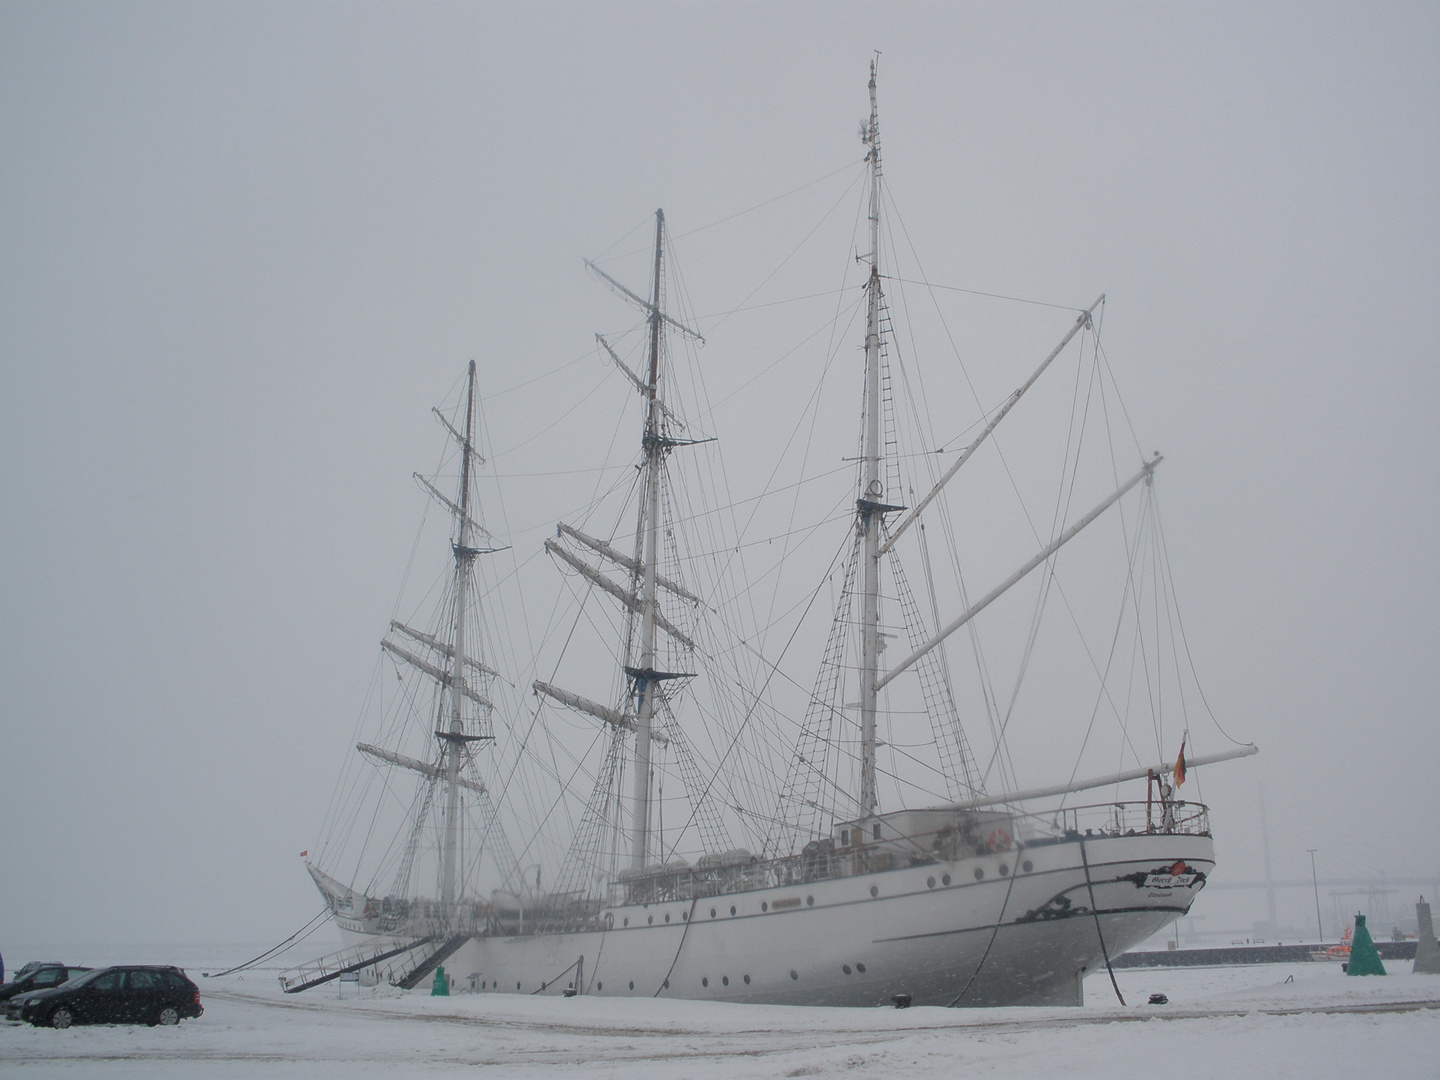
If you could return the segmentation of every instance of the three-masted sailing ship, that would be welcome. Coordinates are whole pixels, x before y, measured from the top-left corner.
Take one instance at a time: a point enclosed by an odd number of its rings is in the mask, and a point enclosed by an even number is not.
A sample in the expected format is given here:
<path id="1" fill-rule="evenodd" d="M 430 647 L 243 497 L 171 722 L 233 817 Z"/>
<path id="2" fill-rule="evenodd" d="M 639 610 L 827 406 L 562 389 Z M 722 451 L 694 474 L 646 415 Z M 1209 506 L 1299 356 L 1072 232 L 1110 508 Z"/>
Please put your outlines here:
<path id="1" fill-rule="evenodd" d="M 441 963 L 475 992 L 662 996 L 742 1002 L 865 1006 L 900 1002 L 941 1005 L 1080 1004 L 1084 977 L 1187 912 L 1216 863 L 1206 806 L 1176 800 L 1165 763 L 1042 788 L 988 793 L 973 762 L 951 693 L 943 642 L 1130 492 L 1150 486 L 1159 457 L 1137 460 L 1133 476 L 1055 536 L 1009 578 L 947 623 L 924 619 L 896 560 L 896 543 L 921 534 L 926 509 L 943 506 L 942 490 L 1075 336 L 1093 329 L 1094 306 L 1078 315 L 1048 359 L 997 408 L 930 492 L 906 508 L 887 420 L 886 307 L 880 263 L 881 159 L 874 65 L 864 131 L 868 185 L 863 418 L 838 604 L 816 684 L 771 779 L 775 805 L 749 815 L 758 851 L 731 842 L 723 811 L 744 809 L 724 778 L 736 748 L 770 717 L 764 687 L 741 688 L 730 700 L 739 722 L 699 704 L 699 683 L 715 677 L 716 657 L 745 655 L 749 639 L 707 637 L 710 618 L 723 607 L 710 590 L 686 583 L 669 462 L 710 440 L 689 428 L 667 392 L 668 342 L 700 336 L 665 307 L 665 215 L 656 212 L 650 287 L 641 295 L 592 263 L 591 270 L 642 316 L 641 364 L 597 340 L 639 397 L 643 409 L 631 520 L 602 529 L 562 523 L 543 547 L 585 602 L 609 606 L 599 624 L 616 630 L 611 693 L 559 685 L 559 673 L 530 681 L 536 708 L 559 709 L 594 723 L 601 752 L 588 772 L 549 770 L 557 785 L 586 775 L 592 787 L 560 873 L 543 889 L 528 838 L 516 855 L 498 804 L 514 766 L 499 767 L 500 737 L 529 741 L 535 724 L 497 724 L 493 692 L 510 684 L 482 647 L 486 588 L 477 586 L 477 568 L 500 547 L 483 526 L 476 502 L 475 370 L 471 363 L 460 409 L 443 421 L 459 457 L 456 496 L 421 478 L 451 518 L 449 571 L 435 623 L 421 630 L 395 620 L 382 646 L 405 688 L 419 750 L 387 745 L 364 741 L 356 748 L 383 798 L 404 809 L 405 826 L 385 851 L 389 881 L 322 869 L 325 846 L 307 866 L 344 935 L 347 949 L 282 977 L 292 991 L 352 970 L 412 987 Z M 944 796 L 920 807 L 882 805 L 879 754 L 887 696 L 909 678 L 936 737 L 931 770 L 944 778 Z M 1047 799 L 1144 779 L 1144 801 L 1055 808 Z M 692 791 L 685 822 L 664 830 L 666 768 Z M 885 644 L 900 621 L 910 636 L 903 660 L 887 662 Z M 696 722 L 724 730 L 708 757 L 694 746 Z M 691 861 L 679 856 L 676 833 L 698 837 L 705 849 Z M 1245 748 L 1188 760 L 1189 768 L 1255 751 Z M 749 656 L 748 675 L 764 683 L 769 661 Z M 344 830 L 373 830 L 352 815 Z M 493 888 L 478 885 L 488 858 Z"/>

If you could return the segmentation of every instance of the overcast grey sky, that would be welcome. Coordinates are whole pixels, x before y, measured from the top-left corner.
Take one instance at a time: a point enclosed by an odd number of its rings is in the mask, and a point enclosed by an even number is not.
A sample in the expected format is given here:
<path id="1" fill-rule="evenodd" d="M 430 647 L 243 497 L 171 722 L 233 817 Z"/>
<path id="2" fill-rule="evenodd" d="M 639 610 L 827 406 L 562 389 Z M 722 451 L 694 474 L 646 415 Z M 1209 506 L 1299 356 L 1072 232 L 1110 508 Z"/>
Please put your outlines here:
<path id="1" fill-rule="evenodd" d="M 409 474 L 434 461 L 437 429 L 429 416 L 473 356 L 486 388 L 505 389 L 593 351 L 593 332 L 625 322 L 581 265 L 664 205 L 698 313 L 728 311 L 762 278 L 769 258 L 683 234 L 856 163 L 869 57 L 881 49 L 881 105 L 889 186 L 935 281 L 1082 307 L 1106 292 L 1105 343 L 1143 440 L 1167 454 L 1161 480 L 1171 558 L 1205 691 L 1229 731 L 1261 745 L 1262 756 L 1206 775 L 1223 875 L 1259 877 L 1258 790 L 1263 780 L 1277 877 L 1308 875 L 1306 848 L 1318 847 L 1322 875 L 1440 875 L 1437 581 L 1440 240 L 1440 5 L 1426 4 L 994 4 L 880 5 L 82 4 L 0 3 L 0 869 L 0 951 L 19 941 L 278 940 L 319 908 L 297 856 L 316 835 L 408 557 L 421 501 Z M 570 378 L 515 392 L 487 415 L 502 451 L 556 420 L 606 375 L 592 357 Z M 520 481 L 506 506 L 517 544 L 533 546 L 585 487 Z M 491 463 L 500 472 L 574 461 L 592 432 L 588 406 L 536 445 Z M 723 392 L 775 359 L 716 338 L 707 349 Z M 1023 350 L 983 375 L 996 402 L 1039 358 Z M 744 414 L 721 435 L 745 443 Z"/>

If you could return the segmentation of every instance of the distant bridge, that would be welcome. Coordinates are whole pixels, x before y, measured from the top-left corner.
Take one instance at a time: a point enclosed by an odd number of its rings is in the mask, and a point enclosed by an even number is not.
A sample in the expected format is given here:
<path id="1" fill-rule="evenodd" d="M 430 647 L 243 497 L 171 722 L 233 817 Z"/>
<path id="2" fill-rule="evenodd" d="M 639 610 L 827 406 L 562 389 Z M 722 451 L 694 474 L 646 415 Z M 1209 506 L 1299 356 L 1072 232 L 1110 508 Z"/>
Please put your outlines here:
<path id="1" fill-rule="evenodd" d="M 1409 877 L 1405 878 L 1384 876 L 1364 878 L 1319 878 L 1318 882 L 1309 878 L 1241 881 L 1207 880 L 1206 888 L 1216 890 L 1263 890 L 1271 888 L 1297 888 L 1312 889 L 1316 887 L 1328 889 L 1342 888 L 1368 891 L 1401 887 L 1416 887 L 1428 889 L 1440 895 L 1440 874 L 1429 877 Z"/>

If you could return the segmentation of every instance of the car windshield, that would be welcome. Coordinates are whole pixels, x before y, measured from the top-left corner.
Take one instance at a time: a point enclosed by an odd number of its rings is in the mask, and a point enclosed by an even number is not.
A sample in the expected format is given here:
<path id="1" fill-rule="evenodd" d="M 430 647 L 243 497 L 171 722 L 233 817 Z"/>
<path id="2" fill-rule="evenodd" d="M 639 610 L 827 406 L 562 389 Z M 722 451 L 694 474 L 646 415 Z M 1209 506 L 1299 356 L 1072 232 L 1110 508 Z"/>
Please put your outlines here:
<path id="1" fill-rule="evenodd" d="M 67 985 L 71 987 L 76 987 L 88 984 L 110 969 L 106 968 L 102 968 L 86 972 L 77 978 L 69 980 Z"/>

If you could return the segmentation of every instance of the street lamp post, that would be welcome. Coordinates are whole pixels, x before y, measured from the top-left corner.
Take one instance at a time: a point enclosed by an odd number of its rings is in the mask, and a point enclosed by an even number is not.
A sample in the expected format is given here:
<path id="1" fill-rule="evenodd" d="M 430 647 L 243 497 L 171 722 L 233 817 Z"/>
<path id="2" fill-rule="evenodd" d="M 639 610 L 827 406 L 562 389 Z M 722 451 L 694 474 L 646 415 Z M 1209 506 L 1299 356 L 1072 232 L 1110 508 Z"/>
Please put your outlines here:
<path id="1" fill-rule="evenodd" d="M 519 903 L 519 934 L 523 935 L 525 877 L 529 869 L 536 869 L 536 894 L 538 899 L 540 889 L 541 871 L 541 864 L 529 864 L 520 873 L 520 883 L 517 895 Z"/>

